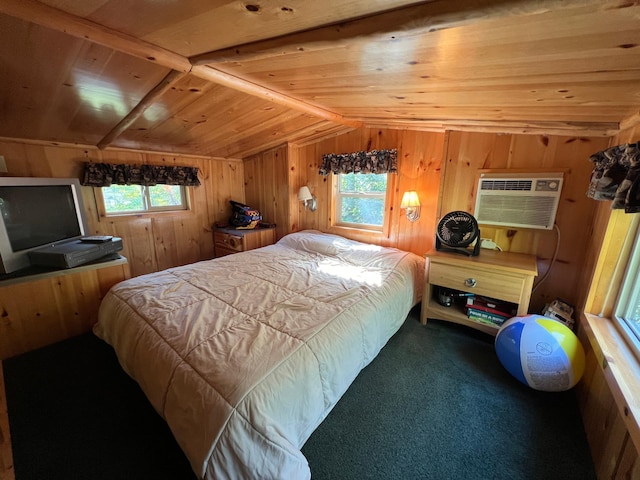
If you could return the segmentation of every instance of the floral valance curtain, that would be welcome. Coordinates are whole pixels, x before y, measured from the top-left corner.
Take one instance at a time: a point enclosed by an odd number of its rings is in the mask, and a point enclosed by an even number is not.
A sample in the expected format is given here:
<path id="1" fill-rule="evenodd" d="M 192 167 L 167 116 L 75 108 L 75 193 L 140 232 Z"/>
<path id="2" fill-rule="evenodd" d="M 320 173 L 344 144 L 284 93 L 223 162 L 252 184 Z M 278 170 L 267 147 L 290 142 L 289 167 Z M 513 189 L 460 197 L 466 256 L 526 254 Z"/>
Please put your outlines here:
<path id="1" fill-rule="evenodd" d="M 199 186 L 198 167 L 151 165 L 111 164 L 103 163 L 85 163 L 84 174 L 80 184 L 87 186 L 98 187 L 106 187 L 113 184 L 122 185 L 137 185 L 152 186 L 158 184 L 163 184 L 187 186 Z"/>
<path id="2" fill-rule="evenodd" d="M 618 145 L 591 155 L 590 159 L 594 164 L 587 196 L 597 200 L 613 200 L 612 209 L 624 209 L 626 213 L 635 213 L 640 212 L 640 142 L 628 144 Z"/>
<path id="3" fill-rule="evenodd" d="M 323 163 L 318 173 L 325 176 L 331 173 L 337 174 L 344 173 L 370 173 L 374 174 L 391 173 L 397 173 L 397 149 L 391 149 L 387 150 L 375 150 L 368 152 L 363 151 L 359 152 L 342 154 L 329 154 L 323 155 Z"/>

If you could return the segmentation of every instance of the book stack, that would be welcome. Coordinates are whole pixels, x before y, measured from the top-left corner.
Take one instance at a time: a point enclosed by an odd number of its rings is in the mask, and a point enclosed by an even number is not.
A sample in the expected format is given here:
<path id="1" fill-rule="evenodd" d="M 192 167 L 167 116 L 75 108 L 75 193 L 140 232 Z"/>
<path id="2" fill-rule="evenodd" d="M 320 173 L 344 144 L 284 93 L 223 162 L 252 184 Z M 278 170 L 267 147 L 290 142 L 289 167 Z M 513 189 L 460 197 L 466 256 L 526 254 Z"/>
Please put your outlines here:
<path id="1" fill-rule="evenodd" d="M 466 313 L 469 318 L 476 321 L 499 327 L 507 320 L 513 317 L 516 313 L 513 305 L 506 302 L 502 302 L 482 296 L 467 297 L 466 308 Z"/>

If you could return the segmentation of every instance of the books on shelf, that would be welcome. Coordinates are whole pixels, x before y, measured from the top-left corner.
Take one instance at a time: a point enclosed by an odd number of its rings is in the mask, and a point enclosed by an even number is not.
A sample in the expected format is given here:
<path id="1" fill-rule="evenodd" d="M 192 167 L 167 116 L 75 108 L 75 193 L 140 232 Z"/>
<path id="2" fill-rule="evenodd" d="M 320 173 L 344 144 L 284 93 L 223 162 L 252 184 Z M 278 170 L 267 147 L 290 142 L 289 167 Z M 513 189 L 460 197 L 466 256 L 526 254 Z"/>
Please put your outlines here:
<path id="1" fill-rule="evenodd" d="M 467 315 L 470 319 L 489 324 L 496 326 L 500 326 L 507 320 L 512 317 L 507 316 L 497 315 L 497 314 L 475 309 L 468 306 L 467 311 Z"/>
<path id="2" fill-rule="evenodd" d="M 466 313 L 469 318 L 483 323 L 487 323 L 496 326 L 501 326 L 507 320 L 513 317 L 516 313 L 513 304 L 511 304 L 480 296 L 468 297 L 466 303 Z"/>

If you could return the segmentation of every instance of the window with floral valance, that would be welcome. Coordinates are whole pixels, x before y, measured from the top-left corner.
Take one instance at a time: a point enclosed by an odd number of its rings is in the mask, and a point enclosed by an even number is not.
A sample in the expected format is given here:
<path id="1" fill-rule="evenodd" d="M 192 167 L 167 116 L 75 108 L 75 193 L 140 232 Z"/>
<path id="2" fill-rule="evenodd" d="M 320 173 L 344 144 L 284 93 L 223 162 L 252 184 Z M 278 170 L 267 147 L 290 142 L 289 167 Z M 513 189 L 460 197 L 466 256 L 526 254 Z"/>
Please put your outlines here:
<path id="1" fill-rule="evenodd" d="M 96 187 L 107 187 L 113 185 L 135 185 L 150 186 L 161 184 L 187 186 L 199 186 L 198 167 L 155 165 L 141 165 L 97 163 L 85 163 L 81 185 Z"/>
<path id="2" fill-rule="evenodd" d="M 319 171 L 320 174 L 326 176 L 330 173 L 338 174 L 359 173 L 371 173 L 375 174 L 390 173 L 397 173 L 397 149 L 391 149 L 387 150 L 375 150 L 368 152 L 363 151 L 351 153 L 335 154 L 334 153 L 323 155 L 323 161 Z"/>
<path id="3" fill-rule="evenodd" d="M 590 159 L 594 164 L 587 196 L 597 200 L 612 200 L 612 209 L 624 209 L 626 213 L 635 213 L 640 212 L 640 142 L 615 146 L 591 155 Z"/>

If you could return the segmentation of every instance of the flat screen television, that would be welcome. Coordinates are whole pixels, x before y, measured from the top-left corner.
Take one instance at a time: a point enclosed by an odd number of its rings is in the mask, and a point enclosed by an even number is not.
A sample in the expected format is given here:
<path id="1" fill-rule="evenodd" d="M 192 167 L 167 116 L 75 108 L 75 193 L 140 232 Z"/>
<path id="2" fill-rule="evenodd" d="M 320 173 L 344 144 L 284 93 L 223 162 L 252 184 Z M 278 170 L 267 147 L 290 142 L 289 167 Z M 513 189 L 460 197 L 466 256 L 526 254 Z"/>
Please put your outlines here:
<path id="1" fill-rule="evenodd" d="M 72 178 L 0 177 L 0 272 L 5 274 L 29 267 L 29 251 L 42 247 L 78 240 L 88 232 L 83 207 L 79 180 Z"/>

